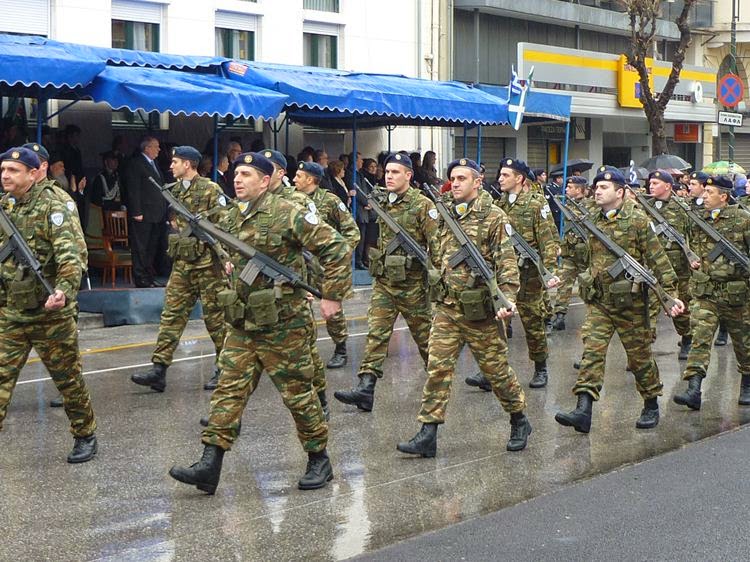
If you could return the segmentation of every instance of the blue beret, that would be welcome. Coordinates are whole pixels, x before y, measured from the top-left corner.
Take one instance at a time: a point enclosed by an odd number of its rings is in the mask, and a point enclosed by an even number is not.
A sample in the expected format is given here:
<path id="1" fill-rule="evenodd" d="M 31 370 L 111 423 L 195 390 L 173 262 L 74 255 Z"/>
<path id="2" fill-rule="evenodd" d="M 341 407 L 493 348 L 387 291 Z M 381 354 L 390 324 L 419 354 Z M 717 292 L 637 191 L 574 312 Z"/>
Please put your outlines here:
<path id="1" fill-rule="evenodd" d="M 600 181 L 610 181 L 623 186 L 627 183 L 627 181 L 623 173 L 615 167 L 609 166 L 601 166 L 598 170 L 597 174 L 592 181 L 592 185 L 594 185 Z"/>
<path id="2" fill-rule="evenodd" d="M 703 184 L 706 184 L 707 180 L 708 180 L 709 176 L 706 172 L 697 171 L 692 173 L 691 173 L 689 177 L 690 179 L 694 179 L 698 181 Z"/>
<path id="3" fill-rule="evenodd" d="M 663 170 L 657 170 L 650 173 L 648 177 L 649 180 L 653 179 L 657 179 L 669 184 L 675 184 L 674 179 L 672 175 L 667 172 Z"/>
<path id="4" fill-rule="evenodd" d="M 587 185 L 587 181 L 585 177 L 581 176 L 571 176 L 567 178 L 568 182 L 568 183 L 572 183 L 578 185 Z"/>
<path id="5" fill-rule="evenodd" d="M 202 157 L 201 153 L 193 147 L 189 146 L 178 146 L 173 148 L 172 152 L 172 156 L 180 159 L 192 161 L 198 163 L 201 161 Z"/>
<path id="6" fill-rule="evenodd" d="M 281 168 L 286 170 L 288 163 L 284 155 L 280 152 L 276 150 L 268 149 L 264 149 L 261 153 L 262 155 L 273 163 L 277 165 Z"/>
<path id="7" fill-rule="evenodd" d="M 28 148 L 20 147 L 15 147 L 10 149 L 1 155 L 0 156 L 0 162 L 11 161 L 19 162 L 33 169 L 38 169 L 40 166 L 40 162 L 39 158 L 35 152 Z"/>
<path id="8" fill-rule="evenodd" d="M 46 148 L 42 145 L 37 143 L 28 143 L 24 145 L 23 144 L 23 148 L 27 148 L 35 152 L 40 159 L 40 160 L 44 159 L 42 160 L 48 161 L 50 157 L 49 153 Z"/>
<path id="9" fill-rule="evenodd" d="M 239 155 L 233 163 L 235 167 L 242 166 L 247 166 L 254 167 L 265 175 L 272 176 L 275 171 L 272 161 L 259 153 L 253 152 L 247 152 Z"/>
<path id="10" fill-rule="evenodd" d="M 298 170 L 302 171 L 311 175 L 318 178 L 322 178 L 324 174 L 324 170 L 322 166 L 317 163 L 313 162 L 298 162 Z"/>
<path id="11" fill-rule="evenodd" d="M 410 157 L 407 155 L 399 153 L 395 153 L 389 155 L 384 162 L 384 166 L 390 163 L 400 164 L 408 168 L 413 170 L 413 164 Z"/>
<path id="12" fill-rule="evenodd" d="M 733 181 L 727 176 L 722 175 L 720 176 L 711 176 L 706 180 L 706 185 L 712 185 L 720 189 L 725 190 L 732 190 L 734 187 Z"/>
<path id="13" fill-rule="evenodd" d="M 470 159 L 464 158 L 460 158 L 449 163 L 447 169 L 447 173 L 450 178 L 452 170 L 456 167 L 465 167 L 474 170 L 478 174 L 482 174 L 481 169 L 479 165 L 474 161 Z"/>
<path id="14" fill-rule="evenodd" d="M 508 168 L 512 169 L 528 178 L 532 177 L 531 176 L 531 171 L 525 161 L 519 159 L 505 158 L 500 162 L 501 168 Z"/>

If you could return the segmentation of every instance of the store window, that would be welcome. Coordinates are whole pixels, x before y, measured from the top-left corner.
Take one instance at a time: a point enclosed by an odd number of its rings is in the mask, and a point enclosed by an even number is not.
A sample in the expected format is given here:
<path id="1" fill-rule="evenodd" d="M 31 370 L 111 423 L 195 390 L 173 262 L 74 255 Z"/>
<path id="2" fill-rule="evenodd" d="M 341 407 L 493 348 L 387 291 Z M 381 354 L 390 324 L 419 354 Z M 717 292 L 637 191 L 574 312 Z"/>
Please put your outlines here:
<path id="1" fill-rule="evenodd" d="M 303 63 L 307 66 L 311 66 L 329 68 L 338 68 L 338 37 L 333 35 L 324 35 L 312 33 L 303 33 Z"/>
<path id="2" fill-rule="evenodd" d="M 216 28 L 215 40 L 216 44 L 216 56 L 252 61 L 255 60 L 255 32 L 232 29 Z"/>

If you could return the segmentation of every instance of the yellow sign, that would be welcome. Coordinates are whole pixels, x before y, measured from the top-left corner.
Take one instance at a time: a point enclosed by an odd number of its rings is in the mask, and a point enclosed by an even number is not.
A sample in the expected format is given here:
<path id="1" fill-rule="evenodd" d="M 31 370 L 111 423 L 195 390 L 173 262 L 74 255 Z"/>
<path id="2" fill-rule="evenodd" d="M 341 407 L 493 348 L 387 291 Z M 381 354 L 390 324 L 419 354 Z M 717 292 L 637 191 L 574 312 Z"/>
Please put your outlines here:
<path id="1" fill-rule="evenodd" d="M 640 100 L 641 94 L 641 86 L 638 73 L 634 67 L 629 64 L 625 54 L 621 54 L 618 64 L 618 102 L 621 107 L 641 108 L 642 104 Z M 653 71 L 654 63 L 653 58 L 646 58 L 646 66 L 649 78 L 649 87 L 653 93 L 654 85 Z"/>

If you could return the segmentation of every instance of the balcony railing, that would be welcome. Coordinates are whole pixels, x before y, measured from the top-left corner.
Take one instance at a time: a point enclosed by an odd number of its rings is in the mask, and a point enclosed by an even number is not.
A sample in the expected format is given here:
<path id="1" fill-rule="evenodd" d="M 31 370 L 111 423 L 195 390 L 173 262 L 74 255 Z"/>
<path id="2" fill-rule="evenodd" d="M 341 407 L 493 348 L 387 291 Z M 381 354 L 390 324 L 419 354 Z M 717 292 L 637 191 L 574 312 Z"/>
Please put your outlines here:
<path id="1" fill-rule="evenodd" d="M 321 11 L 328 12 L 333 12 L 338 13 L 340 9 L 339 0 L 303 0 L 303 8 L 309 10 Z"/>

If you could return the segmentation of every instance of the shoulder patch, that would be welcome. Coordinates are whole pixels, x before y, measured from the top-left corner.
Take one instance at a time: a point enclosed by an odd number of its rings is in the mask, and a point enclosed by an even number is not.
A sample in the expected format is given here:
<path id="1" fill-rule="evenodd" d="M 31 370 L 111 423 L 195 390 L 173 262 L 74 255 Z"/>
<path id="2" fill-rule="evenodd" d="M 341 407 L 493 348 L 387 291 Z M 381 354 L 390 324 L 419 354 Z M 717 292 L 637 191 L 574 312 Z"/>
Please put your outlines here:
<path id="1" fill-rule="evenodd" d="M 227 201 L 225 196 L 224 195 L 220 195 L 218 198 L 218 204 L 223 207 L 227 205 Z"/>
<path id="2" fill-rule="evenodd" d="M 62 225 L 64 221 L 64 214 L 61 212 L 55 212 L 50 215 L 50 220 L 53 225 L 58 227 Z"/>
<path id="3" fill-rule="evenodd" d="M 316 214 L 317 212 L 317 208 L 314 202 L 313 201 L 309 201 L 308 204 L 308 206 L 310 213 Z"/>
<path id="4" fill-rule="evenodd" d="M 339 209 L 343 212 L 345 212 L 347 211 L 347 207 L 341 200 L 338 204 Z"/>
<path id="5" fill-rule="evenodd" d="M 438 212 L 437 209 L 433 208 L 431 208 L 430 210 L 429 208 L 428 214 L 433 220 L 437 220 L 438 216 Z"/>
<path id="6" fill-rule="evenodd" d="M 504 229 L 508 236 L 512 236 L 513 232 L 513 229 L 510 223 L 505 223 Z"/>
<path id="7" fill-rule="evenodd" d="M 547 219 L 548 215 L 550 211 L 550 208 L 548 204 L 545 204 L 541 209 L 541 214 L 544 219 Z"/>
<path id="8" fill-rule="evenodd" d="M 317 225 L 319 222 L 318 216 L 313 212 L 311 211 L 304 215 L 304 219 L 309 223 L 313 225 Z"/>
<path id="9" fill-rule="evenodd" d="M 76 206 L 74 202 L 72 201 L 67 201 L 66 204 L 66 206 L 70 212 L 74 212 L 76 210 Z"/>

